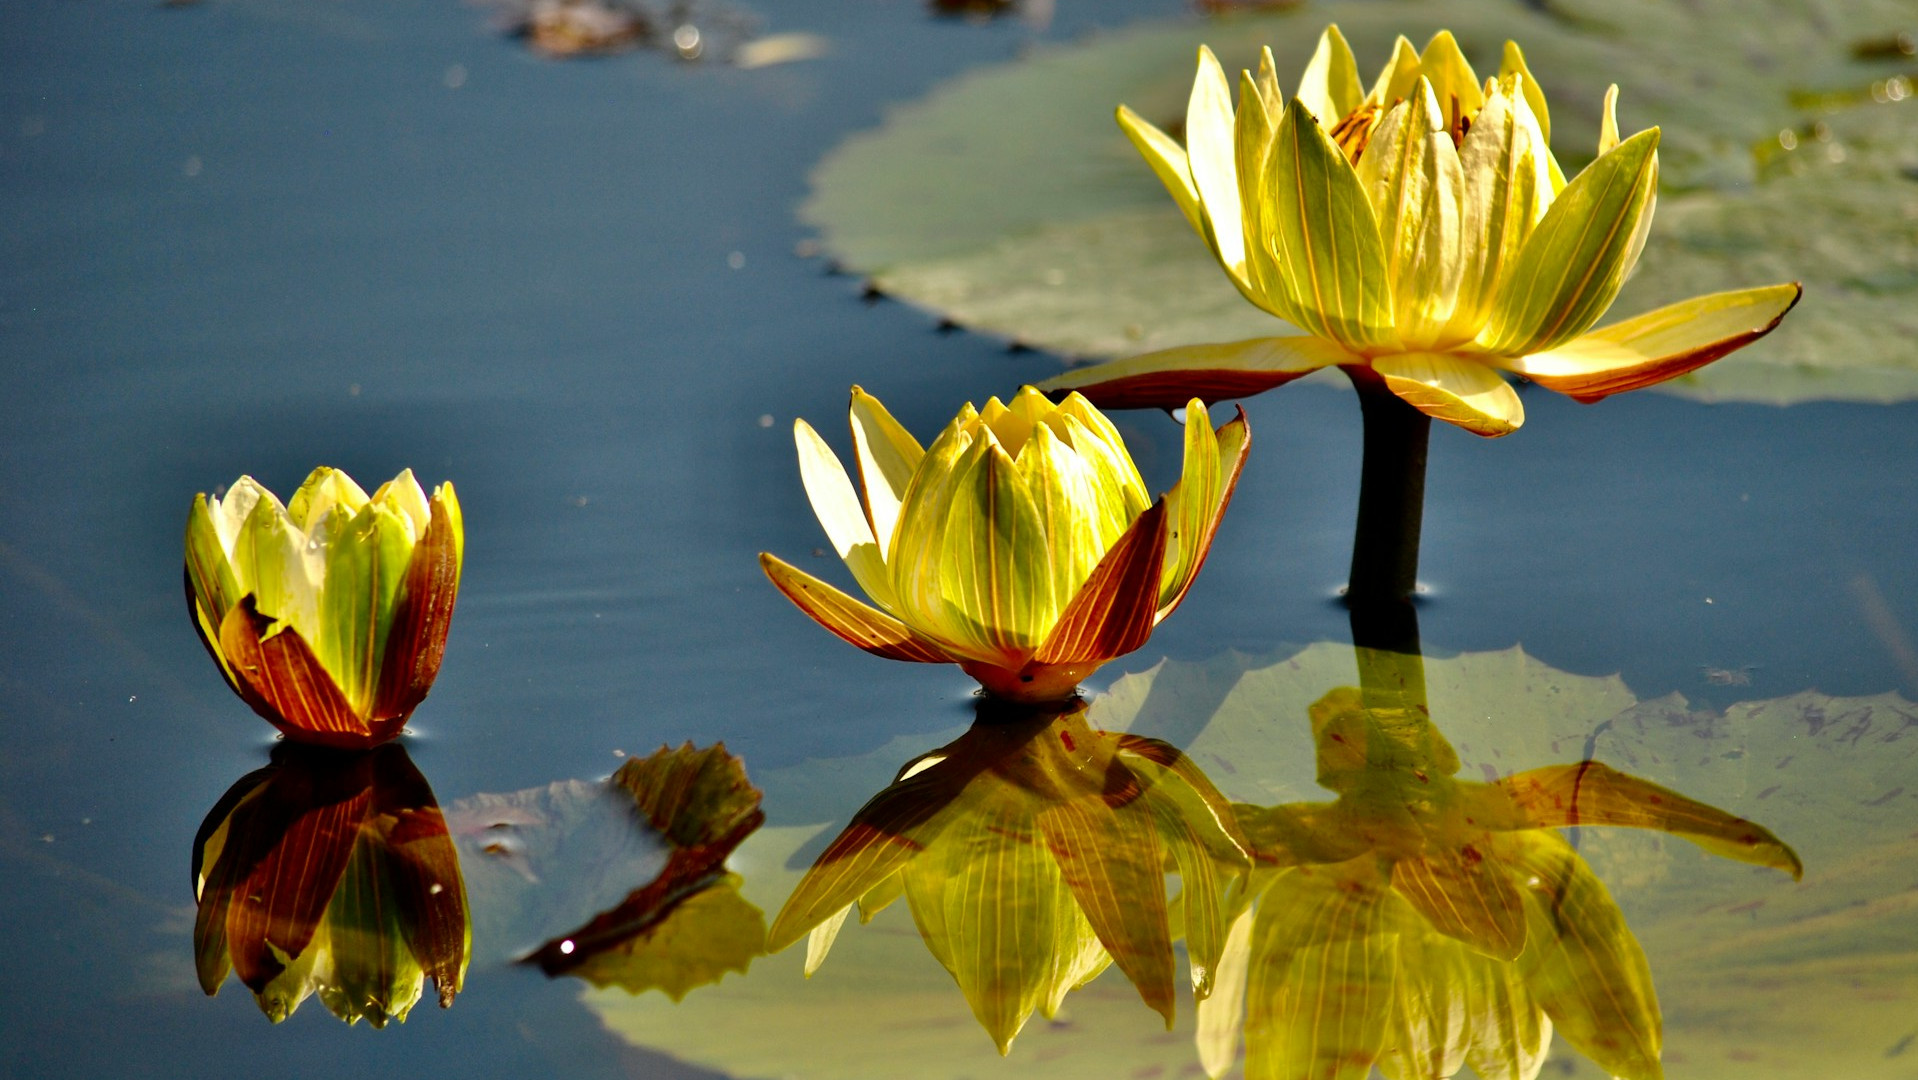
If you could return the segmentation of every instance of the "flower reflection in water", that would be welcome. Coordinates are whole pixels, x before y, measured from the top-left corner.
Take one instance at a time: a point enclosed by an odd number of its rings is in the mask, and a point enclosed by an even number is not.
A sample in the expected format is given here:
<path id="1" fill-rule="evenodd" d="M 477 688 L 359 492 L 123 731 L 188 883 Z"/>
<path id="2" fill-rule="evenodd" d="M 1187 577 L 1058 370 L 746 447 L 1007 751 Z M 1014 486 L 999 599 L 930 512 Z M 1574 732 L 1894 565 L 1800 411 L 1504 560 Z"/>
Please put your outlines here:
<path id="1" fill-rule="evenodd" d="M 1334 802 L 1235 808 L 1257 860 L 1247 904 L 1234 920 L 1216 994 L 1200 1005 L 1199 1051 L 1210 1075 L 1221 1075 L 1232 1063 L 1243 1026 L 1247 1078 L 1364 1078 L 1375 1065 L 1391 1079 L 1450 1077 L 1465 1065 L 1484 1078 L 1528 1078 L 1540 1073 L 1553 1029 L 1609 1073 L 1634 1080 L 1662 1076 L 1660 1015 L 1646 958 L 1611 895 L 1557 828 L 1607 824 L 1657 829 L 1683 837 L 1717 855 L 1801 875 L 1796 853 L 1762 827 L 1593 761 L 1526 770 L 1489 783 L 1456 779 L 1460 759 L 1429 718 L 1415 628 L 1407 651 L 1360 647 L 1361 687 L 1333 689 L 1310 708 L 1320 784 L 1338 794 Z M 1368 638 L 1365 615 L 1355 612 L 1356 637 Z"/>
<path id="2" fill-rule="evenodd" d="M 1225 800 L 1187 758 L 1165 742 L 1091 728 L 1080 700 L 1026 709 L 983 701 L 978 722 L 955 742 L 908 763 L 895 782 L 868 802 L 817 860 L 774 921 L 768 947 L 779 950 L 810 934 L 807 971 L 817 970 L 853 903 L 866 920 L 904 894 L 925 944 L 959 984 L 975 1015 L 1004 1054 L 1034 1009 L 1052 1018 L 1068 993 L 1116 962 L 1147 1004 L 1171 1021 L 1175 1006 L 1173 938 L 1184 928 L 1195 996 L 1210 994 L 1226 926 L 1223 904 L 1249 863 Z M 1168 903 L 1164 876 L 1179 873 L 1182 894 Z"/>
<path id="3" fill-rule="evenodd" d="M 401 747 L 391 744 L 360 755 L 317 750 L 288 743 L 277 746 L 271 764 L 242 778 L 214 806 L 194 842 L 193 873 L 198 909 L 194 935 L 199 981 L 209 995 L 216 993 L 230 968 L 246 985 L 270 1020 L 282 1021 L 315 992 L 330 1011 L 350 1024 L 364 1018 L 376 1027 L 405 1018 L 431 978 L 442 1007 L 450 1006 L 461 985 L 470 952 L 470 921 L 457 856 L 432 790 Z"/>

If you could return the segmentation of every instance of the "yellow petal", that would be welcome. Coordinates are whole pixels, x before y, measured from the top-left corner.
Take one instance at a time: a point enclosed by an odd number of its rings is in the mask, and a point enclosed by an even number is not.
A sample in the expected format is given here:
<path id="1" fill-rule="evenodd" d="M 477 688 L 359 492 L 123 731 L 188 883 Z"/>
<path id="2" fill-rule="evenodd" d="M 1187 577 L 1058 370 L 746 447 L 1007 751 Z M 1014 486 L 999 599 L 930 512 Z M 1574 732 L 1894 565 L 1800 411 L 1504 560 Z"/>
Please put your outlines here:
<path id="1" fill-rule="evenodd" d="M 1273 205 L 1273 235 L 1280 267 L 1298 304 L 1305 329 L 1359 352 L 1385 345 L 1393 339 L 1390 286 L 1376 218 L 1365 191 L 1346 156 L 1296 99 L 1282 116 L 1267 172 L 1266 192 Z"/>
<path id="2" fill-rule="evenodd" d="M 1245 276 L 1242 213 L 1235 159 L 1235 124 L 1230 87 L 1215 55 L 1205 46 L 1200 47 L 1197 72 L 1188 105 L 1186 125 L 1186 144 L 1192 179 L 1197 190 L 1209 241 L 1222 266 L 1240 279 Z"/>
<path id="3" fill-rule="evenodd" d="M 412 534 L 415 540 L 424 534 L 432 518 L 426 496 L 409 467 L 376 490 L 370 501 L 380 502 L 402 516 L 412 526 Z M 290 505 L 289 512 L 299 519 Z"/>
<path id="4" fill-rule="evenodd" d="M 1213 401 L 1251 396 L 1328 366 L 1358 362 L 1361 358 L 1332 341 L 1312 336 L 1287 336 L 1226 343 L 1181 346 L 1070 371 L 1039 384 L 1047 392 L 1073 388 L 1105 408 L 1176 408 L 1192 397 Z"/>
<path id="5" fill-rule="evenodd" d="M 1546 142 L 1530 107 L 1523 75 L 1514 75 L 1509 90 L 1501 88 L 1488 97 L 1459 151 L 1463 182 L 1460 248 L 1464 266 L 1451 322 L 1444 335 L 1447 340 L 1469 341 L 1486 322 L 1499 285 L 1549 203 L 1552 186 Z"/>
<path id="6" fill-rule="evenodd" d="M 1384 378 L 1390 391 L 1426 414 L 1483 436 L 1496 437 L 1511 433 L 1523 424 L 1523 406 L 1514 390 L 1495 371 L 1478 363 L 1448 354 L 1414 353 L 1381 358 L 1372 362 L 1372 369 Z"/>
<path id="7" fill-rule="evenodd" d="M 1263 195 L 1267 165 L 1274 142 L 1274 121 L 1280 114 L 1267 107 L 1264 92 L 1249 73 L 1241 72 L 1240 106 L 1236 118 L 1236 165 L 1243 217 L 1242 230 L 1246 242 L 1244 274 L 1233 278 L 1248 300 L 1279 318 L 1296 323 L 1302 318 L 1272 242 L 1274 209 Z"/>
<path id="8" fill-rule="evenodd" d="M 1124 105 L 1119 105 L 1116 115 L 1117 122 L 1172 196 L 1189 223 L 1202 237 L 1206 235 L 1198 191 L 1194 185 L 1186 151 L 1171 137 Z"/>
<path id="9" fill-rule="evenodd" d="M 1420 61 L 1417 51 L 1408 39 L 1401 35 L 1396 39 L 1393 56 L 1381 73 L 1366 97 L 1366 102 L 1386 109 L 1409 96 L 1419 74 Z"/>
<path id="10" fill-rule="evenodd" d="M 289 517 L 298 528 L 309 531 L 336 506 L 344 507 L 349 514 L 357 514 L 369 500 L 363 489 L 347 474 L 335 468 L 321 466 L 312 471 L 286 505 Z"/>
<path id="11" fill-rule="evenodd" d="M 226 550 L 222 545 L 212 506 L 204 493 L 196 496 L 190 512 L 185 541 L 185 557 L 188 580 L 197 603 L 213 627 L 217 627 L 242 593 Z"/>
<path id="12" fill-rule="evenodd" d="M 1392 288 L 1395 327 L 1399 341 L 1411 348 L 1433 347 L 1452 316 L 1461 275 L 1461 199 L 1464 182 L 1459 156 L 1431 85 L 1421 76 L 1410 100 L 1393 108 L 1380 123 L 1356 169 L 1374 209 Z"/>
<path id="13" fill-rule="evenodd" d="M 1617 84 L 1610 84 L 1603 101 L 1601 130 L 1598 145 L 1598 155 L 1603 156 L 1619 144 L 1620 140 L 1616 111 L 1619 89 Z"/>
<path id="14" fill-rule="evenodd" d="M 1214 431 L 1199 400 L 1194 398 L 1187 407 L 1186 466 L 1181 480 L 1166 497 L 1173 516 L 1173 531 L 1159 594 L 1157 618 L 1163 619 L 1183 601 L 1211 548 L 1221 520 L 1233 494 L 1249 450 L 1250 436 L 1243 409 L 1238 410 L 1236 418 Z"/>
<path id="15" fill-rule="evenodd" d="M 854 386 L 851 395 L 850 418 L 861 483 L 866 499 L 867 516 L 882 556 L 896 530 L 900 505 L 912 476 L 924 454 L 923 448 L 891 415 L 877 398 Z"/>
<path id="16" fill-rule="evenodd" d="M 915 631 L 898 619 L 872 608 L 822 581 L 765 552 L 760 557 L 761 567 L 772 582 L 798 607 L 822 626 L 857 647 L 891 659 L 918 662 L 940 663 L 953 661 L 943 645 Z"/>
<path id="17" fill-rule="evenodd" d="M 1477 113 L 1483 102 L 1483 89 L 1477 76 L 1449 30 L 1440 30 L 1428 43 L 1419 60 L 1419 74 L 1432 85 L 1445 126 L 1455 126 L 1460 117 L 1469 118 Z"/>
<path id="18" fill-rule="evenodd" d="M 1690 372 L 1759 339 L 1774 329 L 1802 295 L 1802 286 L 1790 283 L 1700 296 L 1595 330 L 1553 350 L 1505 361 L 1501 365 L 1545 387 L 1589 403 L 1613 394 L 1641 388 Z"/>
<path id="19" fill-rule="evenodd" d="M 883 556 L 849 477 L 837 456 L 811 426 L 801 419 L 794 421 L 794 434 L 802 481 L 813 508 L 832 545 L 867 595 L 881 607 L 891 611 L 895 601 Z"/>
<path id="20" fill-rule="evenodd" d="M 1361 84 L 1352 50 L 1334 23 L 1326 27 L 1302 77 L 1297 96 L 1327 129 L 1361 106 L 1364 99 L 1364 89 Z"/>
<path id="21" fill-rule="evenodd" d="M 969 429 L 974 416 L 969 406 L 933 441 L 912 480 L 902 502 L 898 528 L 887 551 L 886 562 L 898 614 L 909 622 L 936 636 L 944 601 L 939 586 L 940 545 L 959 468 L 976 438 Z"/>
<path id="22" fill-rule="evenodd" d="M 941 602 L 935 627 L 941 637 L 968 646 L 974 654 L 1003 666 L 1019 667 L 1042 642 L 1060 613 L 1053 603 L 1055 569 L 1039 509 L 1029 486 L 1014 462 L 995 438 L 983 437 L 971 448 L 955 479 L 937 558 L 938 586 Z"/>
<path id="23" fill-rule="evenodd" d="M 1034 498 L 1054 570 L 1052 581 L 1055 592 L 1049 601 L 1056 610 L 1062 610 L 1134 518 L 1126 512 L 1122 491 L 1104 482 L 1094 465 L 1042 424 L 1038 426 L 1015 462 Z"/>
<path id="24" fill-rule="evenodd" d="M 1559 194 L 1527 240 L 1497 293 L 1488 321 L 1477 340 L 1488 352 L 1505 357 L 1548 351 L 1588 330 L 1610 305 L 1636 255 L 1649 222 L 1657 180 L 1657 127 L 1633 136 L 1590 165 Z"/>
<path id="25" fill-rule="evenodd" d="M 1528 68 L 1521 49 L 1515 41 L 1508 40 L 1504 47 L 1500 71 L 1500 80 L 1517 73 L 1521 78 L 1520 85 L 1528 105 L 1545 139 L 1549 142 L 1550 122 L 1547 100 L 1537 81 Z"/>

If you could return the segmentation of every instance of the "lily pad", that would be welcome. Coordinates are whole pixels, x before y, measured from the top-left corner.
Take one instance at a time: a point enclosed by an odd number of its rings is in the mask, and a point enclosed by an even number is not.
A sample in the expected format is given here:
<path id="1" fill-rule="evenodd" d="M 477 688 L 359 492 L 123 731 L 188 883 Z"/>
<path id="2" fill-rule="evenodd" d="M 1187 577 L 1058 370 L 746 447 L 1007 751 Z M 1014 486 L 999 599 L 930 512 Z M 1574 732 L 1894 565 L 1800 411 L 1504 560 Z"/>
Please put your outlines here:
<path id="1" fill-rule="evenodd" d="M 605 783 L 569 782 L 507 795 L 480 795 L 453 805 L 447 815 L 472 883 L 477 939 L 493 961 L 517 957 L 537 964 L 549 975 L 574 974 L 598 986 L 617 986 L 632 994 L 658 988 L 675 1001 L 731 971 L 742 972 L 765 950 L 765 915 L 739 895 L 739 877 L 725 870 L 726 859 L 764 821 L 759 791 L 723 744 L 699 750 L 689 744 L 628 762 Z"/>
<path id="2" fill-rule="evenodd" d="M 1772 338 L 1662 388 L 1699 399 L 1896 401 L 1918 397 L 1918 357 L 1908 347 L 1918 306 L 1918 182 L 1918 73 L 1852 46 L 1899 23 L 1899 5 L 1883 0 L 1774 0 L 1753 4 L 1486 0 L 1346 0 L 1272 15 L 1138 28 L 963 77 L 892 113 L 880 129 L 850 138 L 819 165 L 801 219 L 818 228 L 824 248 L 879 289 L 964 326 L 1079 359 L 1106 358 L 1190 343 L 1272 335 L 1285 327 L 1242 300 L 1111 119 L 1119 102 L 1176 131 L 1200 42 L 1210 43 L 1230 71 L 1255 64 L 1258 46 L 1270 44 L 1281 72 L 1302 72 L 1323 23 L 1337 21 L 1366 67 L 1382 62 L 1396 33 L 1419 40 L 1444 25 L 1483 70 L 1494 70 L 1504 39 L 1520 40 L 1550 99 L 1554 148 L 1570 172 L 1591 158 L 1605 87 L 1618 82 L 1625 128 L 1661 125 L 1664 195 L 1640 273 L 1614 309 L 1621 317 L 1698 293 L 1780 280 L 1804 280 L 1806 301 Z"/>

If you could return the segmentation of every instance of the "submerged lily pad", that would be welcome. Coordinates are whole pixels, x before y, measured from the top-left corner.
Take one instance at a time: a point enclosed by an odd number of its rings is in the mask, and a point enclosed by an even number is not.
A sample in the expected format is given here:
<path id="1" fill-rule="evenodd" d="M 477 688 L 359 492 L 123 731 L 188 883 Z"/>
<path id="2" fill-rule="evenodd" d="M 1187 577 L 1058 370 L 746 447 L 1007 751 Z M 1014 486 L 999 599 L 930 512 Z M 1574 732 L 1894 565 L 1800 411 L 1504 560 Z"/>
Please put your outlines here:
<path id="1" fill-rule="evenodd" d="M 1894 401 L 1918 397 L 1918 354 L 1909 348 L 1918 298 L 1918 66 L 1855 55 L 1854 42 L 1897 25 L 1897 4 L 1876 0 L 1663 3 L 1347 0 L 1274 15 L 1139 28 L 958 79 L 839 147 L 819 166 L 802 218 L 819 229 L 825 249 L 880 289 L 964 326 L 1077 358 L 1105 358 L 1189 343 L 1271 335 L 1284 327 L 1240 298 L 1111 118 L 1120 102 L 1176 132 L 1200 42 L 1211 44 L 1229 71 L 1255 64 L 1259 45 L 1270 44 L 1282 73 L 1302 72 L 1323 23 L 1337 21 L 1368 70 L 1401 32 L 1418 41 L 1444 25 L 1482 70 L 1495 70 L 1504 39 L 1520 40 L 1550 99 L 1554 149 L 1571 172 L 1591 158 L 1606 86 L 1619 83 L 1624 127 L 1661 125 L 1664 195 L 1638 276 L 1613 310 L 1621 317 L 1700 293 L 1779 280 L 1804 280 L 1807 299 L 1772 338 L 1662 388 L 1701 399 Z"/>

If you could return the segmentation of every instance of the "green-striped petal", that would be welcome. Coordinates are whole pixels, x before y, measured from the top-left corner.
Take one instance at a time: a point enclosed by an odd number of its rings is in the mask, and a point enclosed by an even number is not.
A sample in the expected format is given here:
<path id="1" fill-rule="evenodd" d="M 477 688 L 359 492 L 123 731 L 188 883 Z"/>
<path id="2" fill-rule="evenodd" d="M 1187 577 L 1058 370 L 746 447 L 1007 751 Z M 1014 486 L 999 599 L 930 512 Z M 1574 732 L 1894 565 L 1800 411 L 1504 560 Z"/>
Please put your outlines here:
<path id="1" fill-rule="evenodd" d="M 1392 340 L 1391 292 L 1377 223 L 1366 192 L 1344 154 L 1297 99 L 1282 116 L 1266 176 L 1266 197 L 1273 202 L 1273 234 L 1281 268 L 1298 303 L 1304 328 L 1358 352 L 1383 346 Z"/>
<path id="2" fill-rule="evenodd" d="M 371 702 L 398 591 L 409 563 L 413 544 L 409 536 L 410 525 L 401 515 L 378 503 L 367 503 L 334 540 L 327 554 L 326 583 L 320 601 L 321 619 L 319 659 L 352 706 L 363 714 Z"/>
<path id="3" fill-rule="evenodd" d="M 212 507 L 206 495 L 200 493 L 194 499 L 185 536 L 185 554 L 187 575 L 198 603 L 213 626 L 217 626 L 241 595 L 238 582 L 220 538 Z"/>
<path id="4" fill-rule="evenodd" d="M 1545 351 L 1573 339 L 1591 327 L 1610 305 L 1633 262 L 1649 222 L 1656 190 L 1658 129 L 1653 127 L 1630 138 L 1583 170 L 1553 202 L 1528 239 L 1497 292 L 1488 322 L 1476 340 L 1489 352 L 1511 357 Z"/>
<path id="5" fill-rule="evenodd" d="M 1059 611 L 1050 602 L 1056 590 L 1040 510 L 1019 469 L 996 438 L 986 434 L 976 442 L 955 483 L 939 555 L 939 586 L 944 602 L 939 629 L 951 639 L 967 643 L 985 657 L 996 658 L 1003 664 L 1022 660 L 1043 641 Z"/>
<path id="6" fill-rule="evenodd" d="M 1044 425 L 1039 425 L 1015 461 L 1033 495 L 1052 568 L 1053 593 L 1047 602 L 1055 610 L 1063 610 L 1132 519 L 1127 515 L 1122 492 L 1115 486 L 1104 484 L 1092 465 Z"/>
<path id="7" fill-rule="evenodd" d="M 321 626 L 320 603 L 315 584 L 308 576 L 305 554 L 307 536 L 294 527 L 276 500 L 260 499 L 234 542 L 233 563 L 244 590 L 254 595 L 258 612 L 313 641 Z"/>

